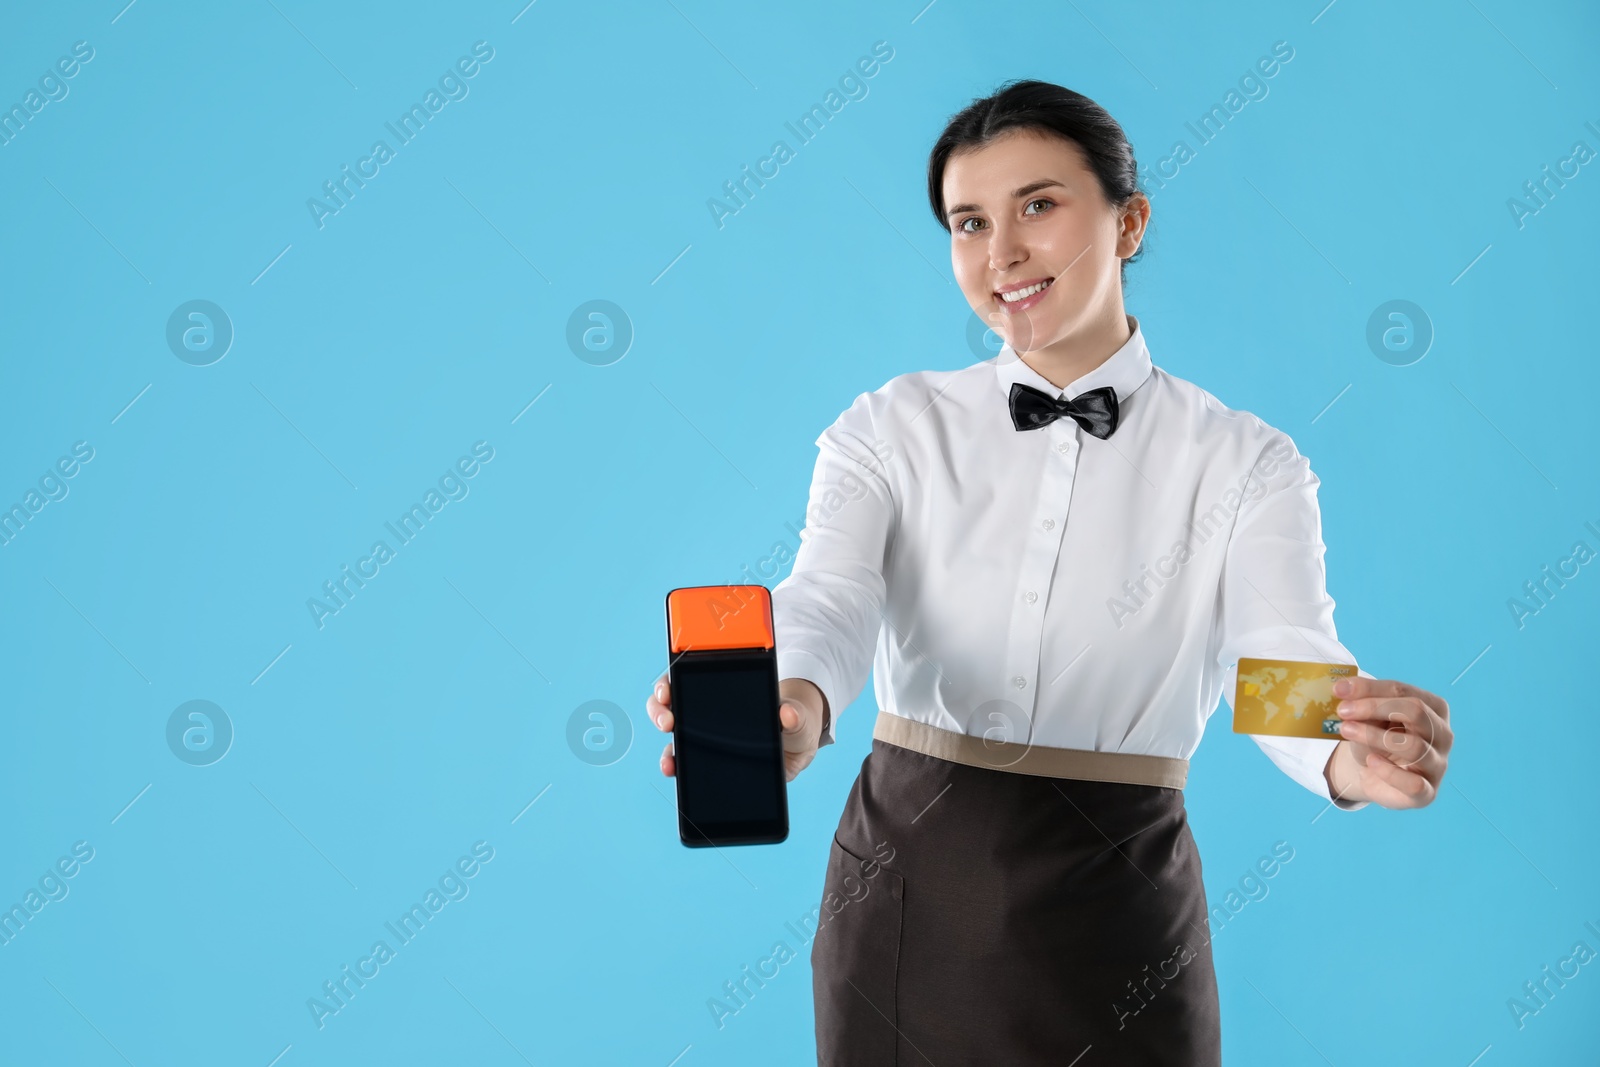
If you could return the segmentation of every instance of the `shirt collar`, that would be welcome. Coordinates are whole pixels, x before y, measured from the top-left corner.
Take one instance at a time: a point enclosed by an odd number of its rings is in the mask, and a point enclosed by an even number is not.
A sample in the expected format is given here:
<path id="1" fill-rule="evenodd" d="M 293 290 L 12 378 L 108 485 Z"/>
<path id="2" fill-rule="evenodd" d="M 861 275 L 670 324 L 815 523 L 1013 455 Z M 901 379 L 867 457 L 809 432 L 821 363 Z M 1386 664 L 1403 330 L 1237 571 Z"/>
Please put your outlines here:
<path id="1" fill-rule="evenodd" d="M 1152 363 L 1137 317 L 1126 314 L 1132 333 L 1128 341 L 1102 364 L 1059 389 L 1016 354 L 1009 344 L 1005 344 L 993 360 L 998 388 L 1008 399 L 1012 384 L 1018 382 L 1031 386 L 1055 399 L 1074 398 L 1091 389 L 1103 386 L 1113 386 L 1120 405 L 1145 381 L 1152 371 Z"/>

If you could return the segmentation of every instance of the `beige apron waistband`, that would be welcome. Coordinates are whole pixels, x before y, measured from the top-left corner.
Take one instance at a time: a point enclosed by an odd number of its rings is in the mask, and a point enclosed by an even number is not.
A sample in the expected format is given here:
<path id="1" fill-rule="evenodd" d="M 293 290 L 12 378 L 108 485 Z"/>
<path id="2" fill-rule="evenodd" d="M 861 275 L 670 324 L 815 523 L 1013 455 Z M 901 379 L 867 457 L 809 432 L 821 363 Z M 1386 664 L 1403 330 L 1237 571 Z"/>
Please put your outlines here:
<path id="1" fill-rule="evenodd" d="M 995 741 L 918 722 L 880 709 L 874 728 L 873 738 L 934 757 L 979 768 L 1041 776 L 1183 789 L 1187 780 L 1188 760 L 1142 754 L 1072 749 Z"/>

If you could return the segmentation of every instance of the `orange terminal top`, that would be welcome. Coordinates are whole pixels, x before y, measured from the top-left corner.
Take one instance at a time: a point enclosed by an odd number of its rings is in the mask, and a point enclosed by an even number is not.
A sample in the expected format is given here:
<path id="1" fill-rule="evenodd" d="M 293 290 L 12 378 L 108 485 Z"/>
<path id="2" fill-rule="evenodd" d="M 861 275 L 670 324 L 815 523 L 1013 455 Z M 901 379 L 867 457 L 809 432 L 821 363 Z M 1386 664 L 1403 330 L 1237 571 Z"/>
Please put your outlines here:
<path id="1" fill-rule="evenodd" d="M 717 585 L 674 589 L 668 593 L 667 612 L 670 652 L 676 654 L 684 651 L 755 648 L 770 649 L 775 647 L 770 592 L 763 585 Z"/>

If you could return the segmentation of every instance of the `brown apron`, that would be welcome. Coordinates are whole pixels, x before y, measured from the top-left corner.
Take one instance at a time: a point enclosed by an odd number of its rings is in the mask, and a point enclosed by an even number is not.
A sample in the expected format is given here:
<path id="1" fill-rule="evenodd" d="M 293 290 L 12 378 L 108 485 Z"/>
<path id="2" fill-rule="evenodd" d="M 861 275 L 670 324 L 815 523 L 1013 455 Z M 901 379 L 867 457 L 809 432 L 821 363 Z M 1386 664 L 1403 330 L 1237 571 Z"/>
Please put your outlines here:
<path id="1" fill-rule="evenodd" d="M 881 713 L 872 746 L 847 800 L 828 858 L 818 932 L 811 949 L 818 1062 L 821 1067 L 1006 1065 L 1211 1067 L 1220 1063 L 1220 1020 L 1199 857 L 1188 827 L 1182 792 L 1186 761 L 999 745 Z"/>

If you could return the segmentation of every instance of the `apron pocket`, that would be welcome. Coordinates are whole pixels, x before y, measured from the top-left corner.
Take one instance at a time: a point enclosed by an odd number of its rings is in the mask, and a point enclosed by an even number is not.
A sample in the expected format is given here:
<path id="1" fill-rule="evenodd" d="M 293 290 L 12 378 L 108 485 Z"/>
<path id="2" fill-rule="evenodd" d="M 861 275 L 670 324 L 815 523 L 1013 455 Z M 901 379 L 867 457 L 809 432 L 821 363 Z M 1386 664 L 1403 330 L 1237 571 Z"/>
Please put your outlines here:
<path id="1" fill-rule="evenodd" d="M 904 887 L 903 878 L 876 860 L 864 858 L 843 847 L 835 835 L 830 850 L 816 932 L 811 953 L 819 1066 L 824 1067 L 883 1066 L 895 1064 L 898 1040 L 896 998 Z"/>

